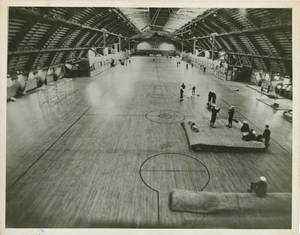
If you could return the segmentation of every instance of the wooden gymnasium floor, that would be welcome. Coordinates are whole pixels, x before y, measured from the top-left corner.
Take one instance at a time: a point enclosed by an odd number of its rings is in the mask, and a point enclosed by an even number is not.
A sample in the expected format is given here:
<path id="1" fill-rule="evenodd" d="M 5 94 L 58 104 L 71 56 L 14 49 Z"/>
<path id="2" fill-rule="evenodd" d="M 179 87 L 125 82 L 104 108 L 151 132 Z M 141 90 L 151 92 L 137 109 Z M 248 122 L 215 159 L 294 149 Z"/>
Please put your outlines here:
<path id="1" fill-rule="evenodd" d="M 175 59 L 158 58 L 155 62 L 151 57 L 134 57 L 128 66 L 118 66 L 93 78 L 79 78 L 73 79 L 74 90 L 65 97 L 49 103 L 38 100 L 44 98 L 38 93 L 34 93 L 7 104 L 7 150 L 6 227 L 13 227 L 183 227 L 191 225 L 196 227 L 226 228 L 230 221 L 235 221 L 240 218 L 229 216 L 225 219 L 210 218 L 211 223 L 202 215 L 171 212 L 168 207 L 168 192 L 174 188 L 218 192 L 245 192 L 251 182 L 261 175 L 265 175 L 269 183 L 269 192 L 291 192 L 292 146 L 292 124 L 282 119 L 282 111 L 274 112 L 272 108 L 256 100 L 260 94 L 240 83 L 220 80 L 195 68 L 186 70 L 184 62 L 177 68 Z M 270 126 L 273 133 L 269 152 L 258 153 L 240 152 L 196 152 L 189 150 L 186 137 L 180 122 L 186 117 L 198 117 L 202 120 L 209 117 L 205 105 L 209 90 L 214 90 L 217 94 L 217 103 L 222 107 L 218 118 L 226 118 L 228 105 L 232 104 L 237 107 L 235 117 L 241 120 L 247 120 L 257 130 L 262 130 L 267 122 Z M 179 102 L 179 87 L 181 82 L 185 82 L 189 94 L 190 84 L 196 84 L 198 97 L 185 97 L 184 102 Z"/>

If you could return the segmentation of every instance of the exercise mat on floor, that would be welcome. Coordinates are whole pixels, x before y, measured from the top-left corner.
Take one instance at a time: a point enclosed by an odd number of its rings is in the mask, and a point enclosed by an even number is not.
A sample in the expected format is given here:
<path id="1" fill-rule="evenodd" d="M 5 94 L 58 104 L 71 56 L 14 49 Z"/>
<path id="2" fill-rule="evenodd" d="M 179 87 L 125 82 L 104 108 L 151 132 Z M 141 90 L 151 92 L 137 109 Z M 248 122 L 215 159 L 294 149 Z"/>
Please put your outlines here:
<path id="1" fill-rule="evenodd" d="M 209 125 L 209 120 L 201 120 L 185 119 L 182 123 L 188 142 L 190 148 L 194 150 L 199 150 L 222 151 L 242 151 L 246 150 L 251 151 L 261 151 L 265 150 L 265 145 L 263 142 L 255 141 L 246 141 L 242 140 L 242 134 L 240 130 L 240 123 L 233 122 L 232 128 L 226 127 L 228 120 L 222 119 L 217 120 L 216 124 L 216 128 L 211 128 Z M 190 123 L 195 123 L 200 132 L 196 132 L 191 129 Z"/>

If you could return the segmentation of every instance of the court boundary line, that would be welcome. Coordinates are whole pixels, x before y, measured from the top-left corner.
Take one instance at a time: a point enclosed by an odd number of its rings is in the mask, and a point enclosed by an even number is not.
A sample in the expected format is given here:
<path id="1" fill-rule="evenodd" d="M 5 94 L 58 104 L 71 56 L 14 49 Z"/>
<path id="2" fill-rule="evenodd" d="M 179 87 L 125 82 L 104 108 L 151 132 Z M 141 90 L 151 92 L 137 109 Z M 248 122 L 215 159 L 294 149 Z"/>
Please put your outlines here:
<path id="1" fill-rule="evenodd" d="M 20 179 L 26 175 L 38 161 L 42 159 L 56 143 L 65 136 L 66 133 L 77 123 L 78 123 L 83 116 L 89 111 L 90 107 L 90 106 L 72 123 L 53 143 L 52 143 L 47 149 L 43 151 L 37 159 L 31 163 L 27 169 L 20 175 L 18 177 L 14 182 L 9 185 L 5 186 L 8 188 L 5 190 L 9 191 L 14 185 L 18 183 Z"/>
<path id="2" fill-rule="evenodd" d="M 206 165 L 200 160 L 194 156 L 188 154 L 175 152 L 160 152 L 160 153 L 152 155 L 148 157 L 144 160 L 140 166 L 139 170 L 139 174 L 140 178 L 145 185 L 145 186 L 156 193 L 157 201 L 157 215 L 158 227 L 160 224 L 160 191 L 154 188 L 145 181 L 142 175 L 142 171 L 147 171 L 142 169 L 146 162 L 153 158 L 157 157 L 161 155 L 168 154 L 174 154 L 179 156 L 180 157 L 187 157 L 195 160 L 206 169 L 206 171 L 208 178 L 205 184 L 200 190 L 201 191 L 202 191 L 207 187 L 210 182 L 211 176 L 210 172 Z M 203 171 L 199 171 L 197 172 L 201 172 Z"/>

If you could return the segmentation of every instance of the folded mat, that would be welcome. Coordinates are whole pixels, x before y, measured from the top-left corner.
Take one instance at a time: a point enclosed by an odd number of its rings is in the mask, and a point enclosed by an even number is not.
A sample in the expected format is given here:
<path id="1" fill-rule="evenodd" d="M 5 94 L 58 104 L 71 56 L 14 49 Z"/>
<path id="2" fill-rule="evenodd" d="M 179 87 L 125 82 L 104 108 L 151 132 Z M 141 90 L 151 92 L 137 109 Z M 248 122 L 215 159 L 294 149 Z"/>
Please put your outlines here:
<path id="1" fill-rule="evenodd" d="M 253 193 L 240 193 L 198 192 L 183 190 L 174 190 L 170 195 L 170 209 L 174 211 L 201 213 L 205 214 L 210 213 L 220 213 L 224 212 L 229 213 L 254 213 L 258 214 L 279 213 L 291 213 L 291 193 L 268 193 L 266 197 L 262 198 L 257 196 Z"/>

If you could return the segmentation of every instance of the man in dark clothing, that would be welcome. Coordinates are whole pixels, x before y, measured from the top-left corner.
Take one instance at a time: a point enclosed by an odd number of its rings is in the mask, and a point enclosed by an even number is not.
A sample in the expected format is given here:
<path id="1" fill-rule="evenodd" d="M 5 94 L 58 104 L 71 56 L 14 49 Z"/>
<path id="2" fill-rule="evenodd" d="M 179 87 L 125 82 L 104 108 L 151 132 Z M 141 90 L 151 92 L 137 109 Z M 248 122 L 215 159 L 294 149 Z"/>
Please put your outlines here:
<path id="1" fill-rule="evenodd" d="M 247 122 L 248 121 L 243 121 L 243 124 L 241 128 L 241 132 L 249 132 L 250 130 L 249 126 Z"/>
<path id="2" fill-rule="evenodd" d="M 186 69 L 188 69 L 188 63 L 186 63 Z"/>
<path id="3" fill-rule="evenodd" d="M 211 107 L 211 104 L 213 92 L 210 91 L 208 94 L 208 100 L 207 107 L 210 111 Z"/>
<path id="4" fill-rule="evenodd" d="M 269 126 L 267 125 L 266 124 L 265 129 L 263 133 L 263 136 L 265 140 L 265 147 L 268 148 L 269 146 L 269 144 L 271 132 L 269 129 Z"/>
<path id="5" fill-rule="evenodd" d="M 258 182 L 252 182 L 250 186 L 250 189 L 246 190 L 249 192 L 253 192 L 254 191 L 258 197 L 265 197 L 267 192 L 267 181 L 265 177 L 263 176 L 261 176 Z"/>
<path id="6" fill-rule="evenodd" d="M 216 96 L 215 92 L 212 92 L 212 103 L 215 104 L 216 102 Z"/>
<path id="7" fill-rule="evenodd" d="M 192 95 L 195 95 L 196 86 L 194 85 L 192 88 Z"/>
<path id="8" fill-rule="evenodd" d="M 234 112 L 235 111 L 234 106 L 232 106 L 229 108 L 228 115 L 229 115 L 228 118 L 228 125 L 226 125 L 230 128 L 232 128 L 232 124 Z"/>
<path id="9" fill-rule="evenodd" d="M 211 115 L 210 126 L 214 128 L 215 127 L 214 125 L 216 120 L 217 114 L 220 110 L 220 108 L 218 108 L 214 105 L 213 104 L 211 111 L 212 114 Z"/>
<path id="10" fill-rule="evenodd" d="M 184 100 L 183 99 L 184 90 L 181 86 L 180 91 L 180 101 Z"/>
<path id="11" fill-rule="evenodd" d="M 244 135 L 243 135 L 242 139 L 246 141 L 252 141 L 257 139 L 255 138 L 257 138 L 255 133 L 253 129 L 251 129 L 248 134 Z"/>
<path id="12" fill-rule="evenodd" d="M 208 103 L 210 103 L 212 99 L 212 94 L 214 93 L 210 91 L 208 94 Z"/>
<path id="13" fill-rule="evenodd" d="M 181 85 L 182 90 L 183 89 L 185 89 L 185 84 L 183 82 Z"/>

